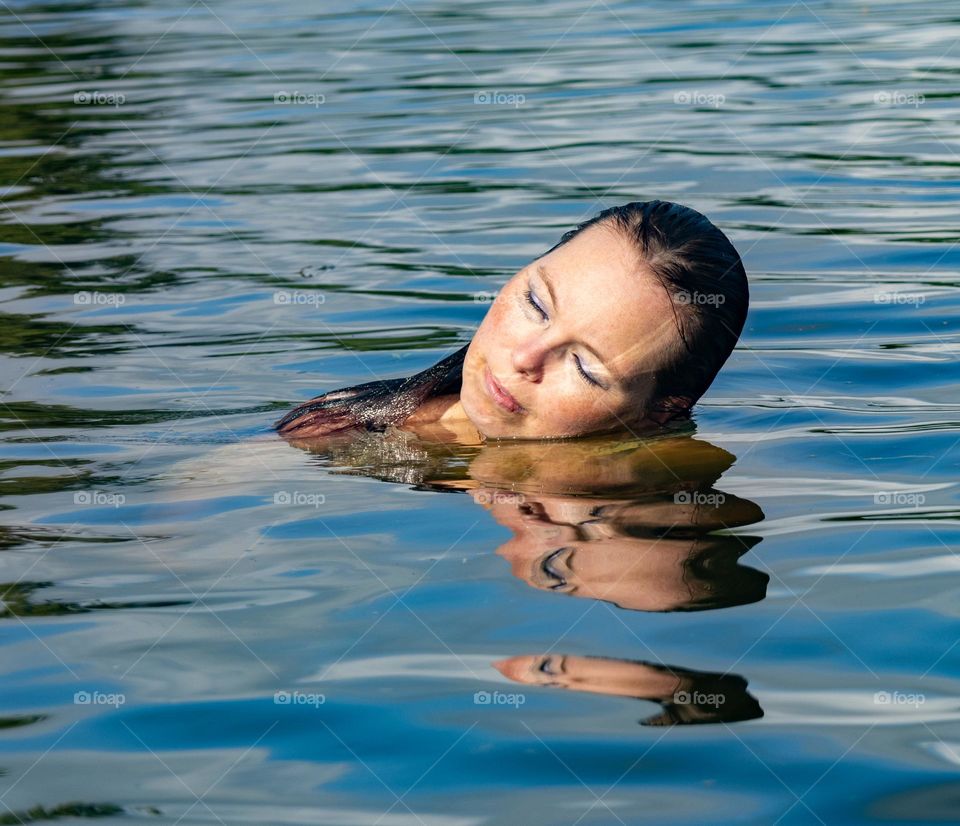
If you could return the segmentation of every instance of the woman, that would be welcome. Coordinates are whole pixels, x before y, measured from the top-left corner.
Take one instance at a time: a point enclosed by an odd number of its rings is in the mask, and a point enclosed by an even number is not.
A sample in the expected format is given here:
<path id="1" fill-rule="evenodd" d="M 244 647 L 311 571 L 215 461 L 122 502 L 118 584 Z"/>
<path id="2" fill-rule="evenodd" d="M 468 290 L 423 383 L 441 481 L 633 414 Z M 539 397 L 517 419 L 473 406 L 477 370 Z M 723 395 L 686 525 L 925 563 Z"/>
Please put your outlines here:
<path id="1" fill-rule="evenodd" d="M 707 389 L 739 339 L 748 307 L 747 279 L 740 257 L 727 237 L 700 212 L 671 202 L 649 201 L 609 208 L 564 234 L 556 245 L 519 271 L 501 289 L 469 345 L 409 378 L 370 382 L 328 393 L 302 404 L 276 423 L 280 434 L 299 437 L 319 436 L 355 427 L 381 431 L 390 425 L 409 428 L 432 423 L 469 423 L 485 438 L 547 438 L 576 436 L 619 429 L 648 429 L 685 415 Z"/>

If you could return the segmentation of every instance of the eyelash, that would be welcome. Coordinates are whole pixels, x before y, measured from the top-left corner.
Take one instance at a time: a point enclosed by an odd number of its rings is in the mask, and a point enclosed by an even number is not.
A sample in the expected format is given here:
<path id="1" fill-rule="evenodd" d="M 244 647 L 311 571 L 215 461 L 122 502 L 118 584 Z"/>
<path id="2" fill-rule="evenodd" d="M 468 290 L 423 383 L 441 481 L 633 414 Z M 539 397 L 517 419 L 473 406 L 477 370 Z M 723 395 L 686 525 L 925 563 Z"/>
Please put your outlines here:
<path id="1" fill-rule="evenodd" d="M 590 384 L 598 387 L 602 386 L 599 383 L 583 370 L 579 357 L 575 353 L 573 357 L 578 371 L 585 380 Z"/>
<path id="2" fill-rule="evenodd" d="M 528 303 L 541 317 L 544 321 L 548 319 L 548 315 L 539 304 L 535 301 L 531 290 L 528 286 L 523 293 Z M 588 374 L 584 370 L 578 356 L 573 354 L 574 362 L 578 371 L 585 381 L 594 386 L 599 387 L 603 386 Z"/>
<path id="3" fill-rule="evenodd" d="M 539 304 L 534 300 L 532 292 L 529 287 L 523 292 L 527 301 L 534 309 L 534 310 L 540 314 L 544 321 L 548 318 L 547 314 Z"/>

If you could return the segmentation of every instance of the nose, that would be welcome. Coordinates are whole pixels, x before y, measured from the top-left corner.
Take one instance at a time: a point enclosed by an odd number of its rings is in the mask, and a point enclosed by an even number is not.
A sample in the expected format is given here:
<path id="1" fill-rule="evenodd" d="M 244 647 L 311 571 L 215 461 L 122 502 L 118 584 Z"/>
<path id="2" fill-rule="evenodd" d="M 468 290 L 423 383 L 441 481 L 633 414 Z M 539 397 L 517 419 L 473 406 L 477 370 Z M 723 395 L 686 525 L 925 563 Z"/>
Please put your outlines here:
<path id="1" fill-rule="evenodd" d="M 516 372 L 524 375 L 527 380 L 537 383 L 542 380 L 545 361 L 550 351 L 550 347 L 542 335 L 533 335 L 516 342 L 511 354 L 513 367 Z"/>

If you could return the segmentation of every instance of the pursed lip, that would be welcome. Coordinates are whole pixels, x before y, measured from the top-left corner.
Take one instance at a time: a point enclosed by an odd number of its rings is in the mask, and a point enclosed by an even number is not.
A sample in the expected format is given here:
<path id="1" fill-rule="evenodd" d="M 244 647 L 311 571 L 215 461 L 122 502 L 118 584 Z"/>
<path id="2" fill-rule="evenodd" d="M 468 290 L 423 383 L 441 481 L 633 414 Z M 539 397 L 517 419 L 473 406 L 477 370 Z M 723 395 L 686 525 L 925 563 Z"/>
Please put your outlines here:
<path id="1" fill-rule="evenodd" d="M 517 401 L 496 379 L 490 370 L 489 366 L 485 366 L 484 375 L 484 382 L 489 396 L 502 408 L 514 413 L 522 413 L 526 411 Z"/>

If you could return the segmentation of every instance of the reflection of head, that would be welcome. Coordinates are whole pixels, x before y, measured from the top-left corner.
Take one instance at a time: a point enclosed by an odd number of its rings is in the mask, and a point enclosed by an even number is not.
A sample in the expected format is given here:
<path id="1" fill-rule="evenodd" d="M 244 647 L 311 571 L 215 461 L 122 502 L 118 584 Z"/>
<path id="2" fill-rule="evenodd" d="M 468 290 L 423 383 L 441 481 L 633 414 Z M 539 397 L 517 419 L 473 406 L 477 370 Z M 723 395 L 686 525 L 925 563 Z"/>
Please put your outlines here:
<path id="1" fill-rule="evenodd" d="M 761 540 L 756 537 L 716 533 L 717 529 L 738 527 L 762 519 L 762 512 L 751 502 L 714 490 L 701 496 L 714 504 L 690 504 L 689 497 L 671 497 L 660 494 L 624 501 L 555 496 L 513 496 L 484 489 L 475 496 L 513 536 L 496 551 L 510 563 L 513 574 L 534 588 L 607 602 L 625 609 L 651 612 L 708 610 L 752 603 L 765 598 L 769 575 L 739 562 L 740 558 Z"/>
<path id="2" fill-rule="evenodd" d="M 676 691 L 674 696 L 662 704 L 662 712 L 640 721 L 643 726 L 658 726 L 737 722 L 760 718 L 765 715 L 759 703 L 747 690 L 748 681 L 737 674 L 716 674 L 671 668 L 675 673 L 689 675 L 690 687 Z"/>
<path id="3" fill-rule="evenodd" d="M 660 713 L 641 721 L 642 725 L 698 724 L 741 721 L 763 717 L 763 711 L 756 699 L 747 692 L 747 681 L 739 675 L 697 671 L 648 662 L 592 656 L 550 654 L 515 656 L 493 663 L 499 671 L 513 681 L 530 685 L 560 687 L 568 690 L 647 700 L 659 703 L 662 708 Z"/>
<path id="4" fill-rule="evenodd" d="M 729 451 L 684 432 L 650 438 L 597 435 L 565 441 L 491 441 L 480 444 L 440 443 L 403 430 L 391 429 L 385 433 L 339 433 L 320 439 L 291 439 L 291 444 L 316 456 L 317 462 L 331 473 L 364 476 L 434 490 L 460 490 L 486 487 L 533 494 L 584 495 L 630 500 L 637 495 L 659 492 L 672 497 L 678 491 L 700 490 L 717 481 L 736 459 Z M 750 503 L 756 515 L 745 520 L 750 523 L 763 517 L 758 507 Z M 694 505 L 690 512 L 710 510 Z"/>
<path id="5" fill-rule="evenodd" d="M 741 565 L 738 560 L 754 545 L 760 541 L 760 537 L 712 536 L 708 540 L 696 543 L 689 557 L 683 562 L 684 580 L 688 584 L 691 597 L 686 603 L 678 603 L 671 611 L 694 611 L 718 609 L 754 603 L 765 598 L 769 575 L 752 567 Z"/>
<path id="6" fill-rule="evenodd" d="M 768 574 L 738 563 L 738 558 L 760 539 L 723 536 L 714 536 L 697 539 L 634 539 L 620 536 L 575 543 L 558 544 L 515 537 L 500 547 L 498 553 L 510 562 L 513 574 L 537 589 L 607 602 L 624 609 L 651 612 L 693 611 L 710 610 L 752 603 L 765 598 Z"/>
<path id="7" fill-rule="evenodd" d="M 528 492 L 532 494 L 577 494 L 626 500 L 659 492 L 672 496 L 679 491 L 699 490 L 715 483 L 736 459 L 730 452 L 688 433 L 673 433 L 654 438 L 599 435 L 561 442 L 504 441 L 488 443 L 478 451 L 469 468 L 471 477 L 489 487 Z"/>
<path id="8" fill-rule="evenodd" d="M 651 611 L 703 610 L 756 602 L 765 596 L 767 575 L 737 562 L 759 539 L 713 533 L 762 521 L 764 512 L 753 502 L 719 491 L 711 486 L 735 460 L 729 452 L 702 440 L 685 436 L 625 440 L 597 436 L 563 442 L 495 442 L 481 446 L 428 443 L 400 430 L 384 434 L 334 435 L 322 441 L 294 442 L 317 454 L 317 460 L 332 473 L 368 476 L 430 490 L 472 490 L 474 500 L 514 534 L 497 552 L 511 563 L 514 574 L 534 587 L 607 601 L 625 609 Z"/>

